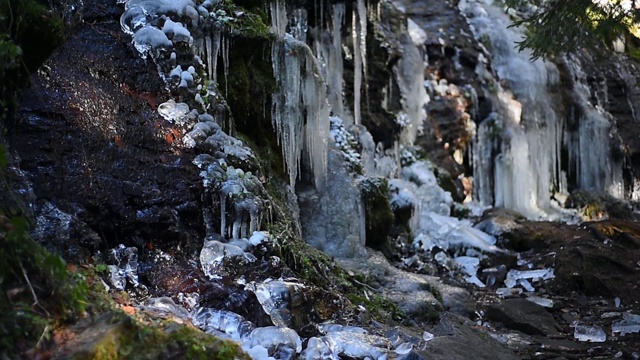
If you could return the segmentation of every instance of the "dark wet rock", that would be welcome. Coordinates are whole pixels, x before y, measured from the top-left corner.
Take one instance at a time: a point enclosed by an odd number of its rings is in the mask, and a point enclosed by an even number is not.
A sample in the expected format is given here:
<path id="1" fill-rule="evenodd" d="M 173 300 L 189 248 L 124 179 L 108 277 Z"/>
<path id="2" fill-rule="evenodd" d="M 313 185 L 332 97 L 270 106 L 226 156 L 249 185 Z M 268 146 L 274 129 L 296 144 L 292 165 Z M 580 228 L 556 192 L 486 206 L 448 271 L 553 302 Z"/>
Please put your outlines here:
<path id="1" fill-rule="evenodd" d="M 527 334 L 536 335 L 552 336 L 558 333 L 556 321 L 550 313 L 543 307 L 525 299 L 508 299 L 496 304 L 489 305 L 485 315 L 490 319 L 501 322 L 505 326 L 511 329 L 517 330 Z"/>
<path id="2" fill-rule="evenodd" d="M 424 359 L 449 360 L 477 359 L 496 360 L 520 359 L 516 354 L 507 349 L 487 334 L 473 328 L 474 324 L 467 319 L 448 313 L 444 313 L 441 317 L 440 322 L 433 331 L 436 336 L 434 339 L 426 343 L 425 349 L 416 351 L 417 355 L 421 355 Z"/>
<path id="3" fill-rule="evenodd" d="M 22 94 L 22 102 L 18 112 L 18 124 L 8 132 L 9 144 L 20 160 L 18 164 L 31 184 L 38 203 L 46 201 L 49 205 L 36 207 L 33 216 L 59 223 L 69 217 L 67 234 L 59 242 L 45 241 L 48 245 L 72 260 L 79 260 L 95 250 L 107 248 L 123 243 L 141 248 L 149 245 L 170 246 L 181 242 L 185 251 L 197 251 L 202 237 L 202 218 L 194 211 L 189 211 L 189 204 L 200 204 L 200 180 L 196 167 L 191 164 L 192 155 L 174 148 L 175 130 L 159 116 L 156 109 L 165 87 L 158 76 L 147 78 L 156 71 L 151 64 L 138 59 L 115 21 L 90 25 L 78 25 L 66 41 L 33 78 L 33 86 Z M 44 241 L 59 236 L 47 226 L 37 229 Z M 50 209 L 55 208 L 56 216 Z"/>

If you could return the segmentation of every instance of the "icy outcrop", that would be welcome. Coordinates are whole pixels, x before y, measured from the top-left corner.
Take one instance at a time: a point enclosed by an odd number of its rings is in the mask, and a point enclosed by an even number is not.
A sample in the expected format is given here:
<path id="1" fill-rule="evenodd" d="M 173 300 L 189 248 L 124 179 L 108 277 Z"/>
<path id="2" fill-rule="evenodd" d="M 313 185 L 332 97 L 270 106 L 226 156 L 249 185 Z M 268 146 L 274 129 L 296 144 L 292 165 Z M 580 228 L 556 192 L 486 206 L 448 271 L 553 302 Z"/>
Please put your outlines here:
<path id="1" fill-rule="evenodd" d="M 487 61 L 480 55 L 478 72 L 492 91 L 493 113 L 480 124 L 473 142 L 474 195 L 482 204 L 498 206 L 516 210 L 530 218 L 556 218 L 565 216 L 550 199 L 554 193 L 564 194 L 575 188 L 594 190 L 620 198 L 624 196 L 622 185 L 622 164 L 612 156 L 610 139 L 617 137 L 612 132 L 611 115 L 603 110 L 606 100 L 600 99 L 588 85 L 578 59 L 568 55 L 559 61 L 567 71 L 572 91 L 568 110 L 558 106 L 557 89 L 561 75 L 555 64 L 541 60 L 530 61 L 531 51 L 518 51 L 517 44 L 524 36 L 522 28 L 510 27 L 512 23 L 508 15 L 492 2 L 465 0 L 459 3 L 460 11 L 465 14 L 476 37 L 491 55 L 491 64 L 497 74 L 497 79 L 484 68 Z M 506 90 L 500 82 L 505 82 L 510 90 Z"/>
<path id="2" fill-rule="evenodd" d="M 329 104 L 326 98 L 326 86 L 322 78 L 322 71 L 310 48 L 303 42 L 298 40 L 292 35 L 285 32 L 287 15 L 285 5 L 277 0 L 273 0 L 270 5 L 272 24 L 272 30 L 278 37 L 272 44 L 271 57 L 273 72 L 276 82 L 276 91 L 272 96 L 272 120 L 282 151 L 291 186 L 293 189 L 300 170 L 302 154 L 304 153 L 314 174 L 315 187 L 322 188 L 326 174 L 329 127 Z M 307 23 L 293 24 L 292 28 L 305 28 Z M 297 21 L 306 22 L 305 17 L 297 17 Z"/>

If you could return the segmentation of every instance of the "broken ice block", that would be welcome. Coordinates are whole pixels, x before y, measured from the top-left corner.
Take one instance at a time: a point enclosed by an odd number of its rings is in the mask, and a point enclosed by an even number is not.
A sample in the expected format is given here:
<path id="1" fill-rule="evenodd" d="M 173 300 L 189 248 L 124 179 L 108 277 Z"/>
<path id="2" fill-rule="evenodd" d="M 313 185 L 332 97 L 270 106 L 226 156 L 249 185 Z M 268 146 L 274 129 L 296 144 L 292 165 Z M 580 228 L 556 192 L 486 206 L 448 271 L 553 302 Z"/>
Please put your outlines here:
<path id="1" fill-rule="evenodd" d="M 631 313 L 623 313 L 623 320 L 615 321 L 612 325 L 612 333 L 620 333 L 621 336 L 631 333 L 636 333 L 640 332 L 640 315 L 636 315 Z"/>
<path id="2" fill-rule="evenodd" d="M 241 316 L 232 312 L 207 308 L 199 308 L 192 316 L 192 324 L 207 333 L 230 338 L 237 341 L 242 339 L 249 335 L 254 328 L 253 324 L 251 322 L 247 321 Z"/>
<path id="3" fill-rule="evenodd" d="M 274 354 L 282 348 L 288 348 L 297 353 L 301 352 L 302 348 L 302 342 L 299 336 L 293 329 L 273 326 L 255 328 L 250 334 L 247 343 L 252 347 L 259 345 L 267 349 L 270 355 Z"/>
<path id="4" fill-rule="evenodd" d="M 500 288 L 496 290 L 496 294 L 502 297 L 506 297 L 519 295 L 522 294 L 523 290 L 519 288 Z"/>
<path id="5" fill-rule="evenodd" d="M 302 358 L 306 360 L 339 360 L 339 357 L 334 353 L 329 344 L 328 344 L 322 339 L 317 337 L 313 337 L 309 339 L 306 349 L 303 353 Z"/>
<path id="6" fill-rule="evenodd" d="M 528 296 L 526 299 L 539 305 L 544 307 L 551 308 L 552 308 L 554 304 L 553 300 L 537 296 Z"/>
<path id="7" fill-rule="evenodd" d="M 530 292 L 534 292 L 535 290 L 535 289 L 531 284 L 530 282 L 525 279 L 518 279 L 517 281 L 518 285 L 522 286 L 526 291 Z"/>
<path id="8" fill-rule="evenodd" d="M 108 267 L 110 271 L 110 282 L 117 290 L 124 290 L 127 280 L 135 287 L 139 286 L 137 270 L 138 266 L 137 262 L 138 258 L 138 250 L 134 247 L 126 247 L 121 243 L 117 248 L 111 249 L 112 260 L 116 261 L 116 265 L 111 265 Z"/>
<path id="9" fill-rule="evenodd" d="M 467 276 L 465 280 L 469 283 L 473 284 L 481 288 L 483 288 L 487 286 L 475 275 L 471 276 Z"/>
<path id="10" fill-rule="evenodd" d="M 546 280 L 550 279 L 555 278 L 554 272 L 554 268 L 544 268 L 542 269 L 532 270 L 528 270 L 524 271 L 512 269 L 507 273 L 507 278 L 516 280 L 523 279 L 531 279 L 535 280 L 539 279 Z"/>
<path id="11" fill-rule="evenodd" d="M 464 256 L 461 256 L 454 258 L 455 263 L 469 276 L 475 276 L 479 267 L 480 263 L 480 259 L 476 257 Z"/>
<path id="12" fill-rule="evenodd" d="M 574 329 L 574 336 L 578 341 L 589 342 L 606 342 L 606 335 L 604 331 L 600 327 L 596 326 L 582 325 L 576 325 Z"/>
<path id="13" fill-rule="evenodd" d="M 183 119 L 190 111 L 189 106 L 185 103 L 177 103 L 172 99 L 168 101 L 159 105 L 158 109 L 158 113 L 169 122 L 175 121 L 181 123 Z"/>
<path id="14" fill-rule="evenodd" d="M 413 348 L 413 344 L 409 342 L 406 342 L 401 344 L 395 348 L 395 352 L 400 355 L 409 353 Z"/>
<path id="15" fill-rule="evenodd" d="M 370 335 L 340 331 L 330 333 L 323 337 L 331 347 L 334 353 L 352 358 L 369 358 L 379 360 L 387 359 L 386 349 L 382 348 L 389 346 L 384 342 L 389 340 Z"/>
<path id="16" fill-rule="evenodd" d="M 216 240 L 205 242 L 204 246 L 200 254 L 200 260 L 202 269 L 205 275 L 212 279 L 218 279 L 235 274 L 239 271 L 238 267 L 242 267 L 248 263 L 254 262 L 256 259 L 254 255 L 246 252 L 237 246 L 220 242 Z"/>
<path id="17" fill-rule="evenodd" d="M 178 317 L 182 319 L 187 319 L 189 315 L 187 311 L 182 307 L 176 304 L 171 298 L 167 297 L 158 297 L 156 298 L 150 298 L 145 300 L 142 307 L 147 310 L 153 310 L 153 311 L 171 314 Z"/>
<path id="18" fill-rule="evenodd" d="M 254 292 L 258 300 L 267 314 L 269 314 L 274 324 L 283 327 L 289 326 L 291 322 L 290 306 L 301 303 L 300 299 L 300 295 L 306 287 L 302 284 L 279 280 L 268 279 L 261 283 L 257 283 L 253 282 L 247 285 L 246 289 Z"/>
<path id="19" fill-rule="evenodd" d="M 347 326 L 339 324 L 333 323 L 323 323 L 316 326 L 321 333 L 325 334 L 333 332 L 338 332 L 340 331 L 358 333 L 363 334 L 367 334 L 368 332 L 367 330 L 359 327 L 353 326 Z"/>
<path id="20" fill-rule="evenodd" d="M 435 335 L 427 331 L 424 331 L 423 334 L 423 340 L 427 342 L 433 340 L 435 337 Z"/>

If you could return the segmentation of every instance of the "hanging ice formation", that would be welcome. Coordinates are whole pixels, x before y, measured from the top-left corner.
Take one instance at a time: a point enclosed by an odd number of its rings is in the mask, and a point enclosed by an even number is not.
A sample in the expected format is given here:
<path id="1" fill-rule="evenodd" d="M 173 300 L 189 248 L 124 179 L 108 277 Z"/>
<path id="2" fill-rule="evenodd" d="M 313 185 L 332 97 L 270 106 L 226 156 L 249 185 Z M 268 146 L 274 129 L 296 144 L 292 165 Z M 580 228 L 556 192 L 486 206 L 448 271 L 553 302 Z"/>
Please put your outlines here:
<path id="1" fill-rule="evenodd" d="M 321 188 L 326 174 L 329 125 L 329 105 L 326 99 L 326 86 L 316 59 L 304 41 L 306 37 L 306 16 L 296 16 L 297 23 L 290 26 L 297 38 L 286 32 L 287 22 L 286 5 L 280 0 L 275 0 L 270 3 L 272 32 L 276 35 L 277 39 L 273 41 L 271 56 L 273 71 L 276 82 L 276 90 L 272 97 L 272 120 L 282 149 L 286 167 L 290 177 L 290 184 L 293 188 L 299 171 L 302 152 L 306 153 L 313 172 L 316 187 Z"/>
<path id="2" fill-rule="evenodd" d="M 559 72 L 554 64 L 540 60 L 530 62 L 530 51 L 517 52 L 516 44 L 524 36 L 521 29 L 508 27 L 512 24 L 507 15 L 498 7 L 482 2 L 463 0 L 458 5 L 467 17 L 477 39 L 488 40 L 487 46 L 492 58 L 492 65 L 500 79 L 507 82 L 512 93 L 503 89 L 498 80 L 492 79 L 494 112 L 481 122 L 473 143 L 474 190 L 476 199 L 485 204 L 513 209 L 533 218 L 554 217 L 558 210 L 551 201 L 552 195 L 557 192 L 566 193 L 570 188 L 567 178 L 567 171 L 576 177 L 578 187 L 606 192 L 615 196 L 623 195 L 617 188 L 621 182 L 619 173 L 610 165 L 611 159 L 608 142 L 610 126 L 605 114 L 592 106 L 586 96 L 587 89 L 583 82 L 579 67 L 575 61 L 567 61 L 572 77 L 577 80 L 574 89 L 574 120 L 579 126 L 578 132 L 571 132 L 552 92 L 559 84 Z M 564 148 L 569 152 L 569 164 L 563 163 L 561 154 Z M 486 80 L 492 76 L 479 68 Z"/>
<path id="3" fill-rule="evenodd" d="M 424 39 L 427 35 L 423 35 L 415 28 L 410 28 L 408 33 L 401 35 L 400 40 L 403 55 L 394 68 L 394 71 L 401 96 L 402 112 L 396 115 L 399 122 L 404 128 L 400 140 L 403 145 L 412 145 L 415 141 L 417 136 L 422 130 L 423 124 L 426 119 L 426 112 L 425 107 L 430 100 L 426 92 L 425 85 L 424 71 L 425 67 L 424 52 Z M 412 25 L 413 21 L 409 20 L 409 27 L 413 27 Z"/>
<path id="4" fill-rule="evenodd" d="M 341 35 L 345 20 L 345 3 L 337 3 L 332 6 L 332 20 L 330 32 L 322 31 L 319 36 L 314 42 L 314 50 L 320 62 L 323 77 L 327 85 L 327 98 L 333 115 L 343 118 L 347 115 L 344 110 L 343 87 L 343 69 L 342 46 L 342 37 Z"/>
<path id="5" fill-rule="evenodd" d="M 353 46 L 354 52 L 353 56 L 354 66 L 354 120 L 355 124 L 361 124 L 361 100 L 363 77 L 365 84 L 365 92 L 366 90 L 366 75 L 367 71 L 366 52 L 367 22 L 367 10 L 364 0 L 357 0 L 355 5 L 356 9 L 352 14 L 352 26 Z"/>
<path id="6" fill-rule="evenodd" d="M 623 198 L 625 194 L 622 185 L 622 164 L 618 161 L 614 161 L 610 153 L 611 149 L 609 141 L 612 128 L 610 121 L 611 115 L 604 111 L 603 107 L 606 100 L 597 98 L 595 106 L 590 103 L 589 98 L 591 94 L 587 82 L 587 75 L 582 71 L 579 61 L 567 55 L 565 62 L 573 80 L 573 89 L 574 101 L 568 121 L 568 127 L 573 122 L 577 122 L 578 132 L 565 131 L 564 144 L 569 152 L 569 176 L 576 178 L 581 189 L 591 189 L 604 192 L 618 198 Z"/>

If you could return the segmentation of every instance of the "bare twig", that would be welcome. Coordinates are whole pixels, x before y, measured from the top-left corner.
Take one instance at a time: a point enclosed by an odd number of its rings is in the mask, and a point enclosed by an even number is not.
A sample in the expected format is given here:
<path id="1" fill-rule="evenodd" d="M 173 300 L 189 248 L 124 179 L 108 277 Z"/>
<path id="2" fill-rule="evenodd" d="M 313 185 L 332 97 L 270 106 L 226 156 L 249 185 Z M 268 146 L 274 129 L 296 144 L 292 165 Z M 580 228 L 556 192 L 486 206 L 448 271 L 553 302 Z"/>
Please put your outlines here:
<path id="1" fill-rule="evenodd" d="M 23 266 L 21 262 L 19 260 L 18 264 L 19 263 L 22 273 L 28 285 L 34 299 L 34 303 L 33 306 L 37 305 L 39 307 L 45 312 L 47 316 L 51 316 L 50 315 L 46 309 L 40 305 L 37 296 L 33 287 Z"/>

